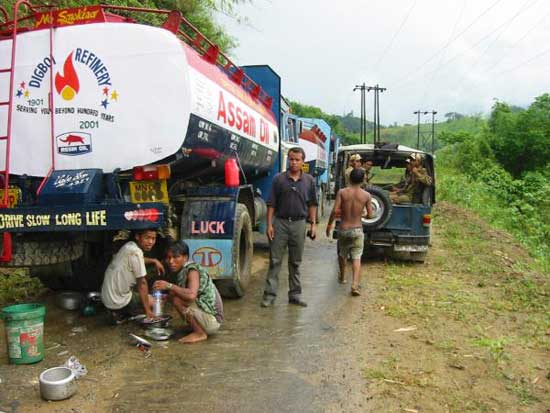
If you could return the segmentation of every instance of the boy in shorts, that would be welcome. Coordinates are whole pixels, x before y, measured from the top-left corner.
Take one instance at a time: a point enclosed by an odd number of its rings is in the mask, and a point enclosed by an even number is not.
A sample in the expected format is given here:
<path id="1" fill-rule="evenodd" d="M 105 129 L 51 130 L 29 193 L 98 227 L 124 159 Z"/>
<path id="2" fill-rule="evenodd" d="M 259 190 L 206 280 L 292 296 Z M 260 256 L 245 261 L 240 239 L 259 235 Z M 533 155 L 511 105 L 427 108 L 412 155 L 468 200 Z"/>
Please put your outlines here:
<path id="1" fill-rule="evenodd" d="M 154 319 L 152 311 L 152 298 L 149 294 L 148 285 L 146 279 L 146 269 L 145 264 L 154 264 L 159 275 L 164 273 L 164 268 L 158 260 L 151 258 L 144 258 L 144 252 L 151 251 L 156 242 L 156 231 L 147 229 L 134 232 L 134 240 L 127 242 L 113 257 L 106 271 L 101 292 L 102 302 L 110 312 L 115 324 L 121 324 L 131 316 L 136 314 L 143 310 L 148 319 Z"/>
<path id="2" fill-rule="evenodd" d="M 336 215 L 340 215 L 341 220 L 339 230 L 338 249 L 339 247 L 338 258 L 340 271 L 338 276 L 340 283 L 345 283 L 345 273 L 347 261 L 347 257 L 351 255 L 353 276 L 351 291 L 352 296 L 360 296 L 359 288 L 361 259 L 364 243 L 364 235 L 361 217 L 366 206 L 368 218 L 372 218 L 373 212 L 372 208 L 371 195 L 360 187 L 364 180 L 365 172 L 363 169 L 354 169 L 350 174 L 350 179 L 351 187 L 341 189 L 337 192 L 335 203 L 330 215 L 326 230 L 327 237 L 330 235 Z"/>

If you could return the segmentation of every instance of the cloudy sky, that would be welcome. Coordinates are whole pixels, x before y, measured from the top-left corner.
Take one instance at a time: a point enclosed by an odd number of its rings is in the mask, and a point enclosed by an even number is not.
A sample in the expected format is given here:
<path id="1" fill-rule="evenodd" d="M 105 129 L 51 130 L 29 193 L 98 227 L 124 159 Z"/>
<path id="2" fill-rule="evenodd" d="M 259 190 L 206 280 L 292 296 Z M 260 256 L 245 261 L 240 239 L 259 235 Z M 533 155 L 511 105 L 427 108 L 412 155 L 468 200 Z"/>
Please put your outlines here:
<path id="1" fill-rule="evenodd" d="M 344 114 L 352 110 L 357 116 L 360 112 L 360 93 L 351 91 L 356 84 L 379 85 L 388 89 L 380 97 L 381 123 L 416 123 L 415 110 L 437 110 L 437 119 L 444 120 L 443 114 L 451 111 L 469 114 L 489 111 L 495 98 L 515 105 L 526 106 L 537 96 L 550 91 L 550 0 L 253 0 L 252 4 L 238 6 L 237 12 L 249 22 L 241 25 L 234 19 L 219 14 L 218 19 L 232 35 L 238 39 L 239 45 L 233 52 L 237 64 L 268 64 L 281 76 L 284 95 L 303 103 L 317 106 L 330 113 Z M 367 118 L 372 118 L 373 92 L 367 95 Z"/>

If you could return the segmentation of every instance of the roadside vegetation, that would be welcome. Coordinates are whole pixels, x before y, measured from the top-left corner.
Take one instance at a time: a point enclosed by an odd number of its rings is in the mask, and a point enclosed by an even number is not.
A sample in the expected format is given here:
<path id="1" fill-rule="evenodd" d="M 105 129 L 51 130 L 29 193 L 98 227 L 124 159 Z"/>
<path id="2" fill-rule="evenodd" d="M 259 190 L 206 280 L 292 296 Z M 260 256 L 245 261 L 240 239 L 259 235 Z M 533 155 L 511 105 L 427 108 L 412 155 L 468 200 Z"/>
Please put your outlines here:
<path id="1" fill-rule="evenodd" d="M 375 357 L 365 357 L 363 376 L 369 385 L 369 394 L 393 407 L 409 408 L 413 411 L 439 411 L 446 405 L 448 411 L 541 411 L 549 402 L 550 379 L 546 361 L 550 352 L 550 284 L 547 277 L 520 244 L 508 233 L 495 229 L 474 213 L 445 201 L 440 201 L 434 210 L 435 234 L 427 262 L 423 266 L 394 262 L 385 264 L 381 276 L 368 281 L 376 293 L 372 302 L 365 305 L 365 318 L 369 319 L 369 313 L 380 311 L 395 320 L 384 324 L 386 337 L 377 338 L 392 344 L 382 348 Z"/>
<path id="2" fill-rule="evenodd" d="M 178 10 L 210 40 L 219 46 L 221 50 L 228 52 L 237 45 L 236 39 L 227 33 L 222 26 L 216 23 L 213 17 L 214 12 L 224 13 L 241 22 L 245 22 L 244 18 L 238 15 L 236 8 L 240 4 L 247 3 L 251 0 L 132 0 L 107 0 L 103 1 L 93 0 L 60 0 L 53 2 L 59 8 L 89 6 L 100 4 L 141 8 L 152 8 L 170 10 Z M 152 14 L 117 11 L 118 14 L 126 15 L 133 18 L 137 21 L 145 23 L 161 24 L 165 18 Z M 14 0 L 0 0 L 0 5 L 4 7 L 11 17 Z M 30 3 L 37 5 L 43 2 L 31 0 Z M 22 7 L 20 12 L 25 9 Z"/>
<path id="3" fill-rule="evenodd" d="M 437 153 L 438 193 L 439 199 L 447 200 L 476 212 L 495 226 L 509 231 L 524 244 L 540 264 L 545 273 L 550 273 L 550 144 L 550 95 L 539 96 L 526 110 L 514 111 L 507 104 L 499 102 L 495 105 L 486 126 L 478 133 L 462 131 L 441 133 L 440 139 L 447 145 Z"/>

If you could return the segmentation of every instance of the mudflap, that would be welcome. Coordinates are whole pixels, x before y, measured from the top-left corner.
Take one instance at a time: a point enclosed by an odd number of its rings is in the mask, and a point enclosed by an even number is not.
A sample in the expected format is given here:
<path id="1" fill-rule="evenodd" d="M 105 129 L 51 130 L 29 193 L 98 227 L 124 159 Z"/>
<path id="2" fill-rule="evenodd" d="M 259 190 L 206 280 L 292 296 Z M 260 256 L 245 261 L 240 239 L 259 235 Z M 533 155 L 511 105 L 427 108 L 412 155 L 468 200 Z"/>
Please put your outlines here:
<path id="1" fill-rule="evenodd" d="M 243 296 L 250 277 L 253 250 L 252 241 L 252 223 L 249 211 L 244 204 L 237 203 L 238 189 L 232 194 L 225 189 L 223 196 L 200 196 L 186 197 L 182 214 L 180 233 L 182 238 L 188 245 L 190 249 L 190 259 L 204 267 L 215 281 L 222 295 L 227 298 L 237 298 Z"/>

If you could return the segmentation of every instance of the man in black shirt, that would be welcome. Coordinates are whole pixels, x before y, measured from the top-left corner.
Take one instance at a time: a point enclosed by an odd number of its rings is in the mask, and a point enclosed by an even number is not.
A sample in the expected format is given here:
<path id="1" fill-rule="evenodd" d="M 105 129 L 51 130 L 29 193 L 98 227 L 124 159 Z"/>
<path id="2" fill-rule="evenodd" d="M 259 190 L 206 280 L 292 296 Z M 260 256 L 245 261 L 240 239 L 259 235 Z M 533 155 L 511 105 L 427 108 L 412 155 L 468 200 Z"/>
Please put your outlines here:
<path id="1" fill-rule="evenodd" d="M 306 217 L 310 223 L 310 237 L 315 239 L 316 233 L 317 194 L 314 177 L 301 171 L 305 158 L 305 153 L 302 148 L 296 147 L 290 149 L 288 154 L 289 168 L 286 172 L 279 173 L 273 179 L 271 191 L 267 204 L 267 236 L 270 243 L 270 261 L 263 298 L 260 306 L 265 307 L 273 305 L 277 294 L 278 284 L 278 278 L 284 253 L 288 245 L 289 290 L 288 295 L 289 303 L 305 307 L 308 305 L 301 298 L 301 290 L 299 266 L 301 264 L 304 246 L 306 225 Z"/>

